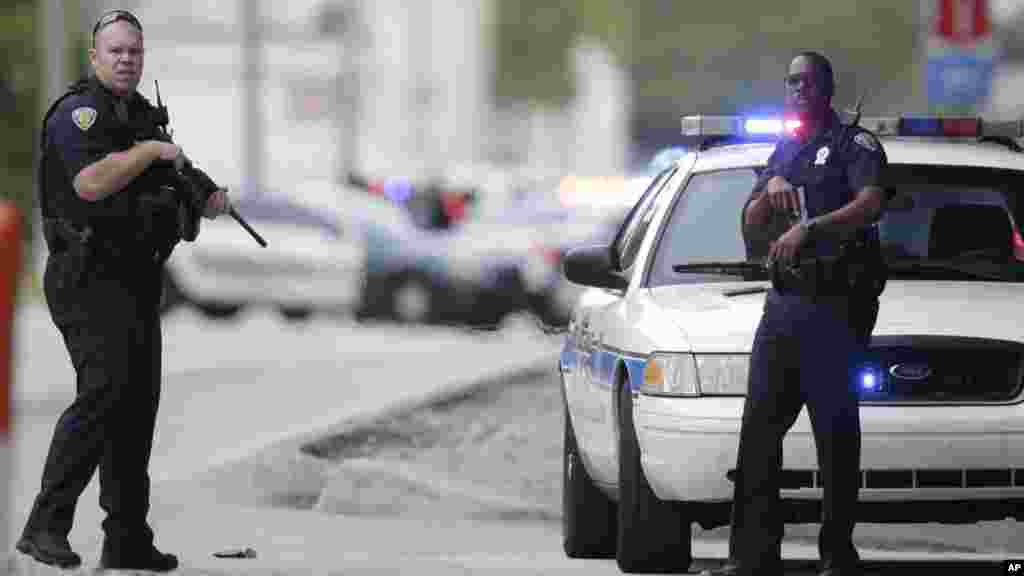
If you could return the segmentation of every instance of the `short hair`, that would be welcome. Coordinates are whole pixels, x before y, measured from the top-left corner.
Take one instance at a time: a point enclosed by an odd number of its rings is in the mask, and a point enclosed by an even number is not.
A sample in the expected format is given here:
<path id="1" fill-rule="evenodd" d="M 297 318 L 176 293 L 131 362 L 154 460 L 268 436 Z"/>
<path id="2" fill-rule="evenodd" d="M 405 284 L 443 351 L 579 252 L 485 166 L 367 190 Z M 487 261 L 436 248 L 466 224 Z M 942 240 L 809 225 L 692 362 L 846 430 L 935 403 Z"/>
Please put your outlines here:
<path id="1" fill-rule="evenodd" d="M 835 86 L 834 72 L 830 61 L 821 53 L 814 51 L 805 51 L 800 53 L 793 59 L 802 57 L 809 59 L 814 66 L 823 82 L 822 88 L 824 96 L 831 99 L 834 94 Z"/>
<path id="2" fill-rule="evenodd" d="M 129 11 L 120 9 L 114 9 L 104 13 L 99 17 L 94 25 L 92 33 L 92 42 L 95 47 L 95 39 L 98 32 L 107 26 L 119 21 L 124 21 L 138 29 L 141 34 L 142 28 L 141 23 L 137 17 Z"/>

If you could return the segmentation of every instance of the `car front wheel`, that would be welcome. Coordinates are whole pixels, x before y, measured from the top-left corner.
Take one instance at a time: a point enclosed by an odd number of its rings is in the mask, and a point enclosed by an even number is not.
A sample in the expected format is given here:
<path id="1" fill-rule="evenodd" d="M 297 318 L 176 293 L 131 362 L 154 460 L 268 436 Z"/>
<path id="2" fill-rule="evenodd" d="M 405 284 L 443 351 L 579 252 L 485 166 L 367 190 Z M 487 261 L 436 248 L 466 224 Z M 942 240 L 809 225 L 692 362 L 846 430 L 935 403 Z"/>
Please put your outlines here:
<path id="1" fill-rule="evenodd" d="M 619 478 L 618 526 L 616 560 L 621 571 L 628 573 L 655 573 L 686 572 L 692 561 L 690 522 L 671 503 L 660 500 L 653 492 L 644 475 L 641 464 L 640 453 L 633 420 L 633 395 L 628 382 L 620 382 L 618 404 L 619 436 L 618 444 Z"/>
<path id="2" fill-rule="evenodd" d="M 284 319 L 290 322 L 298 322 L 307 320 L 313 315 L 313 310 L 307 307 L 295 306 L 283 306 L 279 308 L 279 312 Z"/>
<path id="3" fill-rule="evenodd" d="M 616 556 L 616 504 L 593 483 L 582 462 L 568 410 L 564 409 L 564 417 L 562 517 L 563 549 L 569 558 L 610 558 Z"/>
<path id="4" fill-rule="evenodd" d="M 197 308 L 205 317 L 212 319 L 223 320 L 235 317 L 242 309 L 242 305 L 228 303 L 209 301 L 195 303 Z"/>

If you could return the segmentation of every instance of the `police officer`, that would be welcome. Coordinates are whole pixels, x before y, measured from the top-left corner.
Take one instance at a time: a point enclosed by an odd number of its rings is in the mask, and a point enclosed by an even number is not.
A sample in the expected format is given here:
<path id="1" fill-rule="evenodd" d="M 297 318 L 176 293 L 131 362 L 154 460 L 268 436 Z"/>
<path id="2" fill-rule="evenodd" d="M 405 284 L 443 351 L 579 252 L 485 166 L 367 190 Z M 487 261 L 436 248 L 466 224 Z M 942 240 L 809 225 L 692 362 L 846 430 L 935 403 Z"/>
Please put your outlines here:
<path id="1" fill-rule="evenodd" d="M 163 264 L 180 238 L 178 214 L 179 202 L 168 182 L 168 166 L 183 159 L 182 150 L 171 142 L 139 139 L 138 134 L 155 131 L 146 125 L 153 107 L 136 91 L 143 71 L 144 52 L 142 27 L 137 18 L 125 10 L 107 11 L 93 26 L 93 45 L 89 52 L 93 73 L 52 105 L 43 122 L 40 199 L 44 233 L 49 250 L 44 276 L 44 290 L 51 317 L 61 333 L 77 376 L 77 397 L 58 420 L 43 470 L 41 486 L 16 548 L 43 563 L 65 567 L 76 567 L 82 560 L 67 543 L 77 500 L 98 467 L 100 480 L 100 504 L 106 513 L 101 561 L 103 568 L 171 570 L 177 566 L 177 557 L 157 551 L 148 521 L 150 483 L 148 468 L 159 396 L 161 371 L 161 337 L 158 308 L 161 296 Z M 204 215 L 211 219 L 231 209 L 226 192 L 219 189 L 206 200 Z"/>
<path id="2" fill-rule="evenodd" d="M 818 52 L 802 52 L 792 61 L 785 79 L 787 114 L 799 120 L 799 127 L 779 141 L 742 214 L 745 227 L 752 233 L 765 232 L 780 215 L 793 215 L 787 230 L 768 246 L 767 256 L 776 272 L 756 334 L 750 364 L 749 390 L 743 412 L 734 485 L 729 563 L 708 573 L 716 576 L 782 574 L 781 545 L 784 523 L 778 495 L 783 439 L 805 403 L 808 407 L 824 489 L 818 547 L 825 575 L 846 576 L 859 570 L 859 556 L 852 541 L 860 476 L 860 432 L 858 391 L 851 373 L 856 360 L 866 349 L 878 310 L 878 297 L 885 284 L 875 225 L 886 200 L 879 180 L 888 161 L 876 136 L 853 125 L 843 125 L 831 106 L 835 80 L 830 62 Z M 797 218 L 803 208 L 806 218 Z"/>

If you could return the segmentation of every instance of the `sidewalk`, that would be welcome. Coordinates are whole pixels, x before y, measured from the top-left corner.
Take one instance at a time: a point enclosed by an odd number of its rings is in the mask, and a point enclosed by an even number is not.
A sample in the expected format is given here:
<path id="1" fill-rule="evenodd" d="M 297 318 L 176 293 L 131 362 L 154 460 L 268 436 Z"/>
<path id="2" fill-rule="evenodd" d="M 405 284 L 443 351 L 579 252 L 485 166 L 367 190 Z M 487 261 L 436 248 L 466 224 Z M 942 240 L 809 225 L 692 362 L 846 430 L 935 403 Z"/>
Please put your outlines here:
<path id="1" fill-rule="evenodd" d="M 559 341 L 522 324 L 494 334 L 385 326 L 360 326 L 327 320 L 301 328 L 283 327 L 270 316 L 257 313 L 240 323 L 203 323 L 187 317 L 171 318 L 165 325 L 165 373 L 160 416 L 151 467 L 153 489 L 151 517 L 160 547 L 178 554 L 190 568 L 179 573 L 207 574 L 224 564 L 239 574 L 251 574 L 259 566 L 301 574 L 310 573 L 307 555 L 322 554 L 325 561 L 338 553 L 330 533 L 365 535 L 366 518 L 346 519 L 302 511 L 254 508 L 266 505 L 268 495 L 291 491 L 314 495 L 322 488 L 323 466 L 299 454 L 301 444 L 387 412 L 460 392 L 513 371 L 556 365 Z M 44 569 L 13 552 L 13 540 L 33 495 L 54 421 L 72 397 L 74 377 L 55 329 L 42 306 L 26 306 L 18 312 L 16 359 L 16 416 L 10 553 L 19 574 L 46 574 Z M 98 560 L 101 537 L 95 478 L 81 499 L 70 541 L 89 567 Z M 213 559 L 212 552 L 238 545 L 264 551 L 257 562 Z M 394 520 L 379 520 L 379 533 L 367 542 L 384 542 Z M 422 524 L 397 522 L 412 534 L 426 530 Z M 306 534 L 322 545 L 321 552 L 304 542 Z"/>

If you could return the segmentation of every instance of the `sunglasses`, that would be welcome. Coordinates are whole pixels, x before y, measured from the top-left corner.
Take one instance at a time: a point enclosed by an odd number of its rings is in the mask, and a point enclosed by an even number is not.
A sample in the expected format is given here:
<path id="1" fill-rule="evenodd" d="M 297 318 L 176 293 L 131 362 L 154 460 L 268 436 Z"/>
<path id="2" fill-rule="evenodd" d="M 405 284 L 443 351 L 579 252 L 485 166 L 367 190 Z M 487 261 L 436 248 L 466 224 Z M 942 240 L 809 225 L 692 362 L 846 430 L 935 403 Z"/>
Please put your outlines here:
<path id="1" fill-rule="evenodd" d="M 802 83 L 809 86 L 817 86 L 817 80 L 813 74 L 803 73 L 798 73 L 796 74 L 792 74 L 785 76 L 784 81 L 787 87 L 791 88 L 795 88 Z"/>
<path id="2" fill-rule="evenodd" d="M 141 32 L 143 27 L 140 22 L 132 13 L 125 10 L 112 10 L 105 13 L 99 18 L 94 26 L 92 34 L 94 41 L 97 33 L 102 29 L 118 21 L 125 21 L 135 27 Z"/>

